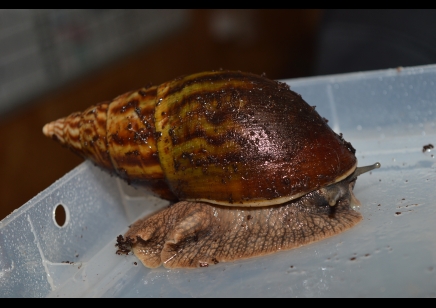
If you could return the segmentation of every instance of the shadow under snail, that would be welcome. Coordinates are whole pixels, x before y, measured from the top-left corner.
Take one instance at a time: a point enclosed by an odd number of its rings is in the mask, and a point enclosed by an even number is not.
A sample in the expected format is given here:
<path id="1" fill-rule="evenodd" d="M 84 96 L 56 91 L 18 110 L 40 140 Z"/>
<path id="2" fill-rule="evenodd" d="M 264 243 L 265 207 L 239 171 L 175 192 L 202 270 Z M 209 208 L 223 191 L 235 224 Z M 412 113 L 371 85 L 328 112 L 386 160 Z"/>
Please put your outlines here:
<path id="1" fill-rule="evenodd" d="M 42 132 L 80 155 L 133 184 L 146 187 L 157 196 L 176 202 L 167 208 L 134 223 L 125 235 L 118 238 L 119 252 L 132 250 L 145 266 L 153 268 L 163 264 L 167 268 L 203 266 L 268 254 L 314 242 L 349 229 L 361 220 L 363 216 L 351 207 L 361 204 L 352 193 L 358 175 L 381 166 L 378 164 L 358 168 L 354 147 L 330 128 L 322 117 L 286 84 L 253 74 L 234 71 L 211 71 L 181 77 L 169 82 L 121 95 L 109 102 L 105 102 L 45 125 Z"/>

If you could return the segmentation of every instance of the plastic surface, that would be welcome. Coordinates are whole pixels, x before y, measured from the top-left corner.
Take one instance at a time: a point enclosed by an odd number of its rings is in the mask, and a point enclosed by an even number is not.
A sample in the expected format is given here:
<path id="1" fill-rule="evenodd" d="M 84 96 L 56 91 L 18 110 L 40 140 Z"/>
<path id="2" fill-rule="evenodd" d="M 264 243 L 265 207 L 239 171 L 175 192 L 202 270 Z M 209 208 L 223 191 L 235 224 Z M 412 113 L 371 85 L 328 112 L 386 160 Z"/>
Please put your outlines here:
<path id="1" fill-rule="evenodd" d="M 116 255 L 115 240 L 117 235 L 124 233 L 134 220 L 168 203 L 145 195 L 87 163 L 82 164 L 0 222 L 0 297 L 275 297 L 436 297 L 436 287 L 436 150 L 423 153 L 423 145 L 436 144 L 436 65 L 429 66 L 311 78 L 286 80 L 311 105 L 316 105 L 318 112 L 329 120 L 329 124 L 357 149 L 356 154 L 360 165 L 368 165 L 380 161 L 382 168 L 359 177 L 354 192 L 363 205 L 359 208 L 365 219 L 351 230 L 313 244 L 263 257 L 190 270 L 146 269 L 133 255 L 123 256 Z M 58 203 L 66 207 L 67 219 L 63 227 L 56 226 L 54 212 Z"/>

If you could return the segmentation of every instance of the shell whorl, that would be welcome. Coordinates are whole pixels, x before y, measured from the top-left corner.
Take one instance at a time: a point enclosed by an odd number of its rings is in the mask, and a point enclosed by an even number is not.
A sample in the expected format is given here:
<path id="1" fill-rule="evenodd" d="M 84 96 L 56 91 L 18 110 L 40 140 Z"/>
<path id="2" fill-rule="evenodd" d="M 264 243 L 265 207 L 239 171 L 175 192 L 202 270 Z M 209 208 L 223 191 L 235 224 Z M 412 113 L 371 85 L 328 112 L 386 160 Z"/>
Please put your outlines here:
<path id="1" fill-rule="evenodd" d="M 136 185 L 147 187 L 160 197 L 171 200 L 176 200 L 165 182 L 163 172 L 160 166 L 156 146 L 154 120 L 153 121 L 156 96 L 156 86 L 122 94 L 110 102 L 101 103 L 91 107 L 83 112 L 76 112 L 69 116 L 47 124 L 43 128 L 43 134 L 59 142 L 64 146 L 83 157 L 91 160 L 97 165 Z"/>
<path id="2" fill-rule="evenodd" d="M 74 152 L 83 157 L 91 160 L 96 164 L 106 169 L 112 170 L 113 169 L 107 145 L 107 133 L 106 126 L 108 101 L 91 107 L 82 112 L 77 112 L 66 117 L 47 124 L 43 128 L 43 133 L 47 136 L 57 141 Z"/>
<path id="3" fill-rule="evenodd" d="M 218 71 L 194 74 L 165 83 L 158 87 L 157 96 L 158 100 L 155 113 L 156 129 L 161 135 L 158 145 L 160 162 L 171 190 L 182 200 L 205 201 L 217 204 L 240 206 L 265 206 L 282 203 L 299 197 L 309 192 L 342 180 L 352 173 L 356 167 L 357 163 L 352 146 L 331 130 L 323 118 L 296 93 L 290 90 L 288 85 L 253 74 L 228 71 Z"/>

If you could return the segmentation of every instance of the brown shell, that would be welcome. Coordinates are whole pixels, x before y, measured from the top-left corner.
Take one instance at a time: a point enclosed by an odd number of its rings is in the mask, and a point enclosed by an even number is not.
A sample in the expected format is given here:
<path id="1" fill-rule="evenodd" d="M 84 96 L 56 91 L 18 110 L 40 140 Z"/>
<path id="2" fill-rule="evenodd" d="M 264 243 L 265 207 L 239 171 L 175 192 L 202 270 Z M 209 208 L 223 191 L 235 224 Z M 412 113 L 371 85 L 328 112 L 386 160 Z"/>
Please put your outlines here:
<path id="1" fill-rule="evenodd" d="M 332 131 L 323 118 L 296 93 L 290 90 L 288 85 L 259 76 L 240 72 L 219 71 L 192 75 L 163 84 L 158 89 L 155 115 L 156 129 L 161 135 L 158 144 L 160 162 L 171 190 L 182 200 L 202 200 L 223 205 L 232 204 L 255 206 L 276 204 L 295 198 L 326 185 L 339 181 L 353 172 L 356 167 L 356 159 L 353 148 L 338 135 Z"/>
<path id="2" fill-rule="evenodd" d="M 290 90 L 288 85 L 253 74 L 229 71 L 199 73 L 183 77 L 158 86 L 122 95 L 110 103 L 91 108 L 81 114 L 75 114 L 63 120 L 62 129 L 54 122 L 43 128 L 46 134 L 68 144 L 84 156 L 91 155 L 93 160 L 102 167 L 109 168 L 128 180 L 151 183 L 152 189 L 163 197 L 171 198 L 171 192 L 180 200 L 201 200 L 224 205 L 262 206 L 281 203 L 343 179 L 354 171 L 357 161 L 352 146 L 341 137 L 332 131 L 323 118 L 296 93 Z M 77 133 L 86 126 L 89 133 Z M 101 112 L 107 115 L 97 116 Z"/>
<path id="3" fill-rule="evenodd" d="M 92 161 L 97 165 L 115 174 L 136 185 L 145 187 L 164 199 L 177 200 L 166 183 L 164 175 L 159 162 L 155 137 L 154 116 L 154 109 L 156 98 L 156 87 L 149 87 L 133 92 L 129 92 L 119 96 L 111 101 L 92 106 L 83 112 L 74 113 L 69 116 L 47 124 L 43 127 L 43 133 L 47 136 L 52 138 L 81 156 Z"/>

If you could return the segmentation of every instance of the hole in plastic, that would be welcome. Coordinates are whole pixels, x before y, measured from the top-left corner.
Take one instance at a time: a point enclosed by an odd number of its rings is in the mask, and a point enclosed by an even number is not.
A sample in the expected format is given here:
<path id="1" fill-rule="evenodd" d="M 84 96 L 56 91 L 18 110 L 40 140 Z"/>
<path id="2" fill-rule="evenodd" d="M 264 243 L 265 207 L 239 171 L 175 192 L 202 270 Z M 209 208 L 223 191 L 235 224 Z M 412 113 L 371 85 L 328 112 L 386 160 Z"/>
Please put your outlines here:
<path id="1" fill-rule="evenodd" d="M 68 222 L 68 219 L 69 217 L 67 208 L 63 205 L 62 204 L 58 204 L 54 209 L 53 214 L 53 218 L 56 225 L 61 228 L 66 226 Z"/>

